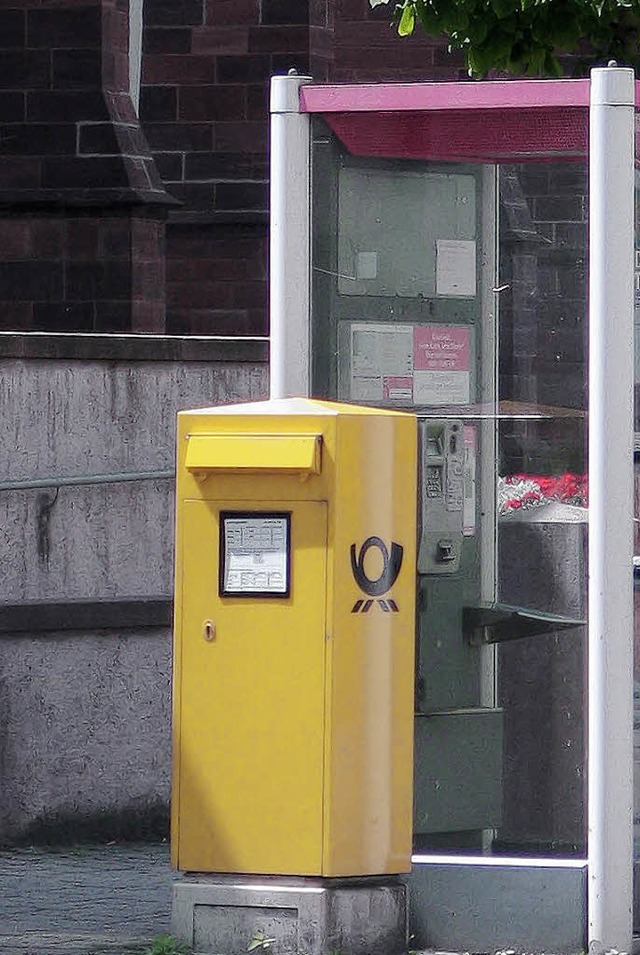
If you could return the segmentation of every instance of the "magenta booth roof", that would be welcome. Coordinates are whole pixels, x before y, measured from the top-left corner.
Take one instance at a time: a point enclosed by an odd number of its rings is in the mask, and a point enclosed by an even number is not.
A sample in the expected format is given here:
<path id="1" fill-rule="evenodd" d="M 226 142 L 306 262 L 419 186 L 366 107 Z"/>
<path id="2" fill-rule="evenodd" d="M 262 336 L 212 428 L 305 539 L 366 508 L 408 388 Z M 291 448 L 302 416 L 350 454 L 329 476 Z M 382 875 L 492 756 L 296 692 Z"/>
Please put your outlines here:
<path id="1" fill-rule="evenodd" d="M 585 159 L 588 146 L 588 115 L 590 83 L 588 79 L 563 79 L 559 80 L 519 80 L 467 82 L 322 86 L 308 85 L 300 87 L 300 101 L 303 112 L 320 113 L 350 154 L 361 156 L 467 162 L 517 162 Z M 636 104 L 640 103 L 640 81 L 636 81 Z"/>

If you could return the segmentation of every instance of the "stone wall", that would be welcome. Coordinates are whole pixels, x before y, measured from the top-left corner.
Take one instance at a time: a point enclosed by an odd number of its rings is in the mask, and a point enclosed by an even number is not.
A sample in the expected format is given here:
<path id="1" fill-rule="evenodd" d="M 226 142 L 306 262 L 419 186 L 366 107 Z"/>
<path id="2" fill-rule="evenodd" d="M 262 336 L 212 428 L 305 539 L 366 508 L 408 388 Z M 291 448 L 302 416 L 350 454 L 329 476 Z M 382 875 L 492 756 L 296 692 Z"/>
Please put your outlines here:
<path id="1" fill-rule="evenodd" d="M 266 304 L 266 267 L 268 204 L 268 87 L 270 75 L 293 68 L 308 71 L 308 13 L 306 0 L 188 0 L 182 3 L 148 0 L 144 4 L 143 58 L 140 118 L 167 189 L 182 205 L 171 215 L 167 236 L 167 332 L 185 334 L 266 334 L 268 327 Z"/>
<path id="2" fill-rule="evenodd" d="M 7 0 L 0 15 L 0 119 L 4 124 L 0 165 L 0 297 L 0 329 L 151 332 L 177 334 L 264 334 L 268 333 L 266 269 L 268 208 L 268 89 L 270 75 L 294 69 L 312 73 L 317 82 L 408 81 L 458 78 L 463 71 L 461 58 L 421 33 L 402 43 L 389 25 L 387 8 L 371 10 L 367 0 L 143 0 L 141 90 L 129 87 L 137 72 L 138 49 L 130 49 L 129 0 L 47 0 Z"/>
<path id="3" fill-rule="evenodd" d="M 0 14 L 0 119 L 3 123 L 0 163 L 0 329 L 164 332 L 164 216 L 172 200 L 165 191 L 136 115 L 129 91 L 128 0 L 49 0 L 45 7 L 36 2 L 8 0 Z"/>
<path id="4" fill-rule="evenodd" d="M 390 7 L 383 5 L 371 10 L 368 0 L 309 0 L 309 34 L 310 72 L 317 82 L 343 83 L 348 82 L 401 82 L 462 79 L 466 78 L 463 58 L 457 53 L 449 53 L 443 40 L 427 37 L 420 29 L 410 38 L 400 41 L 395 30 L 390 27 Z"/>
<path id="5" fill-rule="evenodd" d="M 0 558 L 3 568 L 0 623 L 0 843 L 27 840 L 154 835 L 167 830 L 170 763 L 170 607 L 173 583 L 173 479 L 144 480 L 145 472 L 173 472 L 175 416 L 178 409 L 262 398 L 267 392 L 266 351 L 261 343 L 248 343 L 243 352 L 230 343 L 200 348 L 202 360 L 187 361 L 184 354 L 160 360 L 137 361 L 119 354 L 117 343 L 101 342 L 111 360 L 35 357 L 36 346 L 25 337 L 5 346 L 0 365 Z M 56 479 L 98 477 L 99 484 L 57 485 Z M 99 476 L 137 473 L 141 479 L 116 484 Z M 47 487 L 16 487 L 43 478 Z M 88 351 L 100 344 L 87 339 Z"/>

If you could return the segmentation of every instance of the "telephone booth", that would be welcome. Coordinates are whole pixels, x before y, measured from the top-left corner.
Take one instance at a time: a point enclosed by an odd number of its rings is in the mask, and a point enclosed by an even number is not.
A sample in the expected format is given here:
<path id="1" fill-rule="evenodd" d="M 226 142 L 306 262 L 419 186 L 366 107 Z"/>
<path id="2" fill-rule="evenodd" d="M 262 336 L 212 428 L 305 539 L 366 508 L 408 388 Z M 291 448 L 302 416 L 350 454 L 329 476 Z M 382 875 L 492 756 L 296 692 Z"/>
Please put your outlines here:
<path id="1" fill-rule="evenodd" d="M 578 951 L 590 945 L 630 951 L 633 855 L 633 440 L 634 122 L 638 91 L 632 71 L 608 66 L 581 80 L 322 86 L 292 74 L 272 81 L 271 289 L 272 398 L 299 394 L 415 413 L 419 437 L 413 842 L 413 868 L 410 878 L 412 947 L 454 951 Z"/>

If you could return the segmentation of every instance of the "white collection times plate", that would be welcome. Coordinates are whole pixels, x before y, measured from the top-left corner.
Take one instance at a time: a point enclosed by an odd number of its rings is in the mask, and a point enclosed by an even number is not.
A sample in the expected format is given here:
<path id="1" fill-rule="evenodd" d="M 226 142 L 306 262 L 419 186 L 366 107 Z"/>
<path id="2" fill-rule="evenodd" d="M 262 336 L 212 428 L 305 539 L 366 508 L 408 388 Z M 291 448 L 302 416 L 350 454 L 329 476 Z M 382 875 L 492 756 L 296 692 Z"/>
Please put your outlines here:
<path id="1" fill-rule="evenodd" d="M 290 592 L 290 514 L 269 512 L 221 512 L 220 520 L 220 596 L 288 596 Z"/>

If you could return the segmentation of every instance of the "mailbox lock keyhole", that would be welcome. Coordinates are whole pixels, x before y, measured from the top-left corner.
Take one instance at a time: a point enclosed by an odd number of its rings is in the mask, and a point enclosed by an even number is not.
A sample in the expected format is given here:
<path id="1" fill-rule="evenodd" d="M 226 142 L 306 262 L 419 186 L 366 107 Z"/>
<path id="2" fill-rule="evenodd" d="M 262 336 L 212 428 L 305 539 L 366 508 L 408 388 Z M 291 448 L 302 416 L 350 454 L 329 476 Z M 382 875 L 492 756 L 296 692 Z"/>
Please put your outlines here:
<path id="1" fill-rule="evenodd" d="M 205 640 L 210 642 L 215 639 L 215 626 L 212 620 L 205 620 L 203 627 L 203 635 Z"/>

